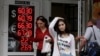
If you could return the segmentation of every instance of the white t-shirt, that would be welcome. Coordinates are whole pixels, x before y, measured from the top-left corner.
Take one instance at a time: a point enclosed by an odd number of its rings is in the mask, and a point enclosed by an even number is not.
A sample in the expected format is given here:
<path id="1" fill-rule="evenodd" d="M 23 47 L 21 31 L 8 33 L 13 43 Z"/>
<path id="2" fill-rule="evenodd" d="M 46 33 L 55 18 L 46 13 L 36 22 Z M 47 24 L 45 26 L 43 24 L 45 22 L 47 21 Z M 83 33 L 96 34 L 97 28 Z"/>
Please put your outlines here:
<path id="1" fill-rule="evenodd" d="M 58 42 L 58 47 L 61 54 L 71 55 L 69 54 L 74 55 L 70 52 L 74 52 L 76 50 L 72 50 L 74 47 L 74 36 L 72 34 L 68 34 L 70 35 L 66 37 L 66 35 L 63 39 L 59 34 L 58 36 L 58 40 L 57 44 Z"/>
<path id="2" fill-rule="evenodd" d="M 94 25 L 92 26 L 94 27 L 88 27 L 86 30 L 84 37 L 88 40 L 90 41 L 88 42 L 93 42 L 97 41 L 97 42 L 99 45 L 100 47 L 100 29 L 98 28 Z M 95 40 L 94 35 L 95 34 L 97 40 Z M 93 30 L 94 28 L 94 32 Z"/>

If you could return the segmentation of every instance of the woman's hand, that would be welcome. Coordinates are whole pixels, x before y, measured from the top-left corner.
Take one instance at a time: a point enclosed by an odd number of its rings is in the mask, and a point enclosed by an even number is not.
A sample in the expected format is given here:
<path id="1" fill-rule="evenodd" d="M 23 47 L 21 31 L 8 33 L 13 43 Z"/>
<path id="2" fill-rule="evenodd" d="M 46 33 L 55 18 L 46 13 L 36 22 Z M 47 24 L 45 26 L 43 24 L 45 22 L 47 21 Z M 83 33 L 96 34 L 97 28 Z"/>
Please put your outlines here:
<path id="1" fill-rule="evenodd" d="M 52 42 L 52 40 L 50 36 L 46 35 L 44 38 L 45 41 L 48 42 Z"/>
<path id="2" fill-rule="evenodd" d="M 47 40 L 45 41 L 47 42 L 51 42 L 53 40 L 49 39 Z"/>
<path id="3" fill-rule="evenodd" d="M 80 40 L 85 38 L 82 36 L 78 36 L 75 38 L 77 41 Z"/>
<path id="4" fill-rule="evenodd" d="M 63 19 L 65 18 L 59 17 L 54 17 L 57 19 Z"/>

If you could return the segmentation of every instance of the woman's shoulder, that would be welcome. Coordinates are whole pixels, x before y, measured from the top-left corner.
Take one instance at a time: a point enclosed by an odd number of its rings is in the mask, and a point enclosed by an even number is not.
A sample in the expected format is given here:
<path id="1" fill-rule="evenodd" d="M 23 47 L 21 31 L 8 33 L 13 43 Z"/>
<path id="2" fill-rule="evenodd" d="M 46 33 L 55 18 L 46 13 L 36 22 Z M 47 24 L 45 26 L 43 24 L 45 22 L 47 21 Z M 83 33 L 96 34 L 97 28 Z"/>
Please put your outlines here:
<path id="1" fill-rule="evenodd" d="M 74 35 L 70 33 L 69 36 L 72 38 L 74 38 Z"/>
<path id="2" fill-rule="evenodd" d="M 74 36 L 74 35 L 70 33 L 69 36 Z"/>
<path id="3" fill-rule="evenodd" d="M 92 32 L 93 31 L 93 27 L 87 27 L 86 30 L 86 32 Z"/>

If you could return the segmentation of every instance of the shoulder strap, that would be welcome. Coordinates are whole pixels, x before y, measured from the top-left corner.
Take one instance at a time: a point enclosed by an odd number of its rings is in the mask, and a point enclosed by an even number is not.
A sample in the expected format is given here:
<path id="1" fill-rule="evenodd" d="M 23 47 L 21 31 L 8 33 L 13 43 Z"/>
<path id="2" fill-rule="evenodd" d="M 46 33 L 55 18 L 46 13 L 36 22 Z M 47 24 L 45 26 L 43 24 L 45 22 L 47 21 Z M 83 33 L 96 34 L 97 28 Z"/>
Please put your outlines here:
<path id="1" fill-rule="evenodd" d="M 94 39 L 96 40 L 96 37 L 95 32 L 93 27 L 92 27 L 94 35 Z"/>

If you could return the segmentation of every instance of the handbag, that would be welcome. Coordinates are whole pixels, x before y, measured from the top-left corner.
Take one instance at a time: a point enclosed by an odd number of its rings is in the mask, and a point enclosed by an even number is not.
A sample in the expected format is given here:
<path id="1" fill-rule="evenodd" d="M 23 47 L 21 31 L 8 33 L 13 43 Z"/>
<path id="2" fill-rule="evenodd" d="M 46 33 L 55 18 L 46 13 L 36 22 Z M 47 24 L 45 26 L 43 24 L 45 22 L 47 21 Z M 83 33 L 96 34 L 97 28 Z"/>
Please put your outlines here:
<path id="1" fill-rule="evenodd" d="M 100 48 L 97 42 L 90 42 L 88 48 L 87 47 L 87 52 L 88 56 L 100 56 Z M 92 27 L 94 34 L 94 39 L 97 40 L 96 37 L 93 27 Z"/>
<path id="2" fill-rule="evenodd" d="M 47 53 L 51 52 L 51 46 L 50 42 L 47 42 L 47 40 L 51 39 L 50 36 L 46 35 L 44 37 L 42 50 L 41 49 L 41 53 Z"/>

